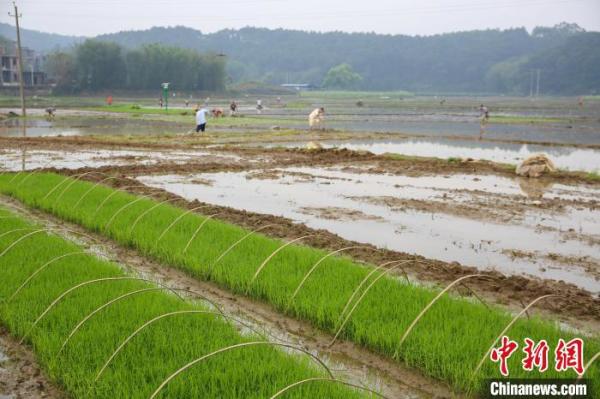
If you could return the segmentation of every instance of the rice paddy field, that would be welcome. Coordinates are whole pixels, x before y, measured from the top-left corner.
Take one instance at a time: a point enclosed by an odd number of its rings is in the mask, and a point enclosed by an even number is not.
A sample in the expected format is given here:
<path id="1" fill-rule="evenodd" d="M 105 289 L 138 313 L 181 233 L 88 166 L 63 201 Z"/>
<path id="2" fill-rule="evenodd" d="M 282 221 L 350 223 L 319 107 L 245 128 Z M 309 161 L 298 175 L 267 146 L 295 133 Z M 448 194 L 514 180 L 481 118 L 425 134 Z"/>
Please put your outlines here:
<path id="1" fill-rule="evenodd" d="M 206 135 L 193 134 L 193 111 L 174 101 L 169 111 L 158 109 L 149 98 L 124 98 L 108 108 L 100 98 L 36 98 L 38 107 L 59 104 L 56 118 L 46 119 L 42 108 L 31 108 L 28 119 L 6 118 L 0 125 L 0 397 L 147 398 L 377 398 L 488 397 L 490 380 L 586 383 L 586 397 L 600 397 L 600 181 L 600 103 L 589 100 L 581 107 L 574 98 L 419 97 L 404 93 L 303 92 L 297 95 L 262 98 L 265 108 L 258 114 L 253 97 L 242 97 L 237 115 L 209 119 Z M 536 153 L 546 153 L 557 169 L 537 179 L 515 176 L 516 165 Z M 524 365 L 528 343 L 547 343 L 546 364 Z M 306 116 L 317 105 L 327 109 L 324 130 L 307 130 Z M 476 111 L 483 101 L 493 115 L 482 133 Z M 518 345 L 506 358 L 507 373 L 497 359 L 508 339 Z M 207 106 L 226 109 L 230 97 L 214 97 Z M 5 113 L 15 104 L 12 98 L 0 98 Z M 582 342 L 581 353 L 568 346 Z"/>

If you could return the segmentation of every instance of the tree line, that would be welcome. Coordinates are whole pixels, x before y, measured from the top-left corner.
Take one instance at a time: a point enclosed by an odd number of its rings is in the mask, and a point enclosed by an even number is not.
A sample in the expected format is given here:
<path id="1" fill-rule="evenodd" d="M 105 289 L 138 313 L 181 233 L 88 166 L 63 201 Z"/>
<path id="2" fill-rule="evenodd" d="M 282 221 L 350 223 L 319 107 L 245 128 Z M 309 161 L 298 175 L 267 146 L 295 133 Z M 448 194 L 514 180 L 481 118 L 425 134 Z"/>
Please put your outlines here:
<path id="1" fill-rule="evenodd" d="M 285 83 L 306 83 L 318 87 L 358 90 L 406 90 L 422 93 L 469 93 L 528 94 L 539 73 L 541 77 L 541 94 L 579 95 L 600 93 L 600 33 L 585 31 L 575 24 L 562 23 L 552 27 L 539 27 L 530 32 L 523 28 L 500 30 L 494 29 L 451 33 L 428 36 L 385 35 L 373 33 L 311 32 L 280 29 L 245 28 L 237 30 L 230 29 L 208 34 L 186 27 L 153 28 L 141 31 L 127 31 L 95 37 L 96 41 L 117 43 L 121 50 L 107 48 L 101 51 L 111 55 L 117 52 L 119 75 L 110 74 L 121 87 L 138 89 L 155 88 L 158 81 L 178 79 L 177 87 L 206 88 L 223 87 L 225 83 L 262 82 L 274 85 Z M 115 83 L 110 79 L 101 85 L 94 75 L 99 72 L 92 66 L 80 66 L 84 63 L 74 50 L 55 54 L 49 58 L 59 71 L 72 71 L 58 75 L 66 77 L 67 87 L 81 90 L 88 87 Z M 24 43 L 42 51 L 63 44 L 68 38 L 23 29 Z M 89 46 L 77 37 L 72 37 L 72 43 Z M 218 52 L 226 54 L 227 63 L 215 56 Z M 0 33 L 4 34 L 5 25 L 0 23 Z M 14 28 L 5 32 L 10 38 Z M 172 63 L 173 58 L 184 61 Z M 156 61 L 156 66 L 145 66 Z"/>
<path id="2" fill-rule="evenodd" d="M 600 70 L 597 66 L 600 48 L 597 43 L 600 33 L 585 31 L 575 24 L 562 23 L 552 27 L 539 27 L 530 32 L 523 28 L 500 30 L 494 29 L 443 34 L 428 36 L 383 35 L 373 33 L 309 32 L 280 29 L 245 28 L 206 34 L 186 27 L 154 28 L 143 31 L 131 31 L 101 36 L 102 39 L 115 41 L 128 48 L 134 48 L 156 42 L 204 51 L 217 51 L 228 54 L 227 73 L 233 82 L 260 81 L 271 84 L 292 83 L 308 83 L 314 86 L 374 90 L 408 90 L 418 92 L 529 94 L 532 73 L 541 70 L 542 94 L 600 94 Z"/>
<path id="3" fill-rule="evenodd" d="M 225 60 L 217 54 L 208 53 L 202 54 L 195 50 L 155 44 L 147 44 L 135 49 L 125 49 L 116 43 L 90 39 L 75 47 L 70 51 L 54 51 L 46 57 L 45 68 L 48 74 L 56 83 L 56 91 L 64 93 L 86 91 L 92 92 L 111 89 L 158 90 L 162 82 L 169 82 L 172 89 L 191 91 L 224 91 L 226 81 Z"/>

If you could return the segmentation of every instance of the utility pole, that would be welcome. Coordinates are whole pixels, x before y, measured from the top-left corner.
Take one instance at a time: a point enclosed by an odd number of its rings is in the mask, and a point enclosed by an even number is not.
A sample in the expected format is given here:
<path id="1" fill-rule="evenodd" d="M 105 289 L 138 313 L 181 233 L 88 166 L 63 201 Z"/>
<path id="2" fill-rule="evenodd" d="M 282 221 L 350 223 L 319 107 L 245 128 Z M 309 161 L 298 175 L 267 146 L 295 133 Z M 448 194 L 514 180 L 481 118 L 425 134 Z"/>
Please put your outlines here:
<path id="1" fill-rule="evenodd" d="M 19 17 L 21 16 L 18 12 L 17 4 L 13 1 L 14 10 L 14 14 L 16 27 L 17 43 L 18 71 L 19 75 L 19 83 L 21 103 L 22 115 L 24 117 L 26 117 L 26 112 L 24 91 L 23 68 L 23 63 L 21 45 L 20 31 L 19 22 Z M 10 16 L 14 16 L 12 15 L 9 13 Z"/>
<path id="2" fill-rule="evenodd" d="M 533 97 L 533 70 L 530 70 L 530 87 L 529 96 L 530 98 Z"/>
<path id="3" fill-rule="evenodd" d="M 540 79 L 541 69 L 537 69 L 537 74 L 536 91 L 536 97 L 539 97 L 540 81 Z"/>

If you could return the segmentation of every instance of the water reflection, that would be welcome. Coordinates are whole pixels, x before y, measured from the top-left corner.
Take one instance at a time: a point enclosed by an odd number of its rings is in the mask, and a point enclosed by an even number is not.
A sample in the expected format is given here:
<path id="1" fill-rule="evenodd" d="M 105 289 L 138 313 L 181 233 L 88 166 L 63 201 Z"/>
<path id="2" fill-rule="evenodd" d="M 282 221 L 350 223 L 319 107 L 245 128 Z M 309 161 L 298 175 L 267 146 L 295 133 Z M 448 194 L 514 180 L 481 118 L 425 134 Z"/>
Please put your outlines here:
<path id="1" fill-rule="evenodd" d="M 323 145 L 327 147 L 337 147 L 371 152 L 375 154 L 394 153 L 413 156 L 436 157 L 445 159 L 450 158 L 485 160 L 502 163 L 517 164 L 535 153 L 547 153 L 558 168 L 575 171 L 600 172 L 600 150 L 573 147 L 524 144 L 479 142 L 464 140 L 458 140 L 438 139 L 434 140 L 414 139 L 406 139 L 404 140 L 368 141 L 359 140 L 346 142 L 328 142 Z"/>
<path id="2" fill-rule="evenodd" d="M 361 173 L 356 174 L 333 169 L 287 168 L 256 176 L 246 173 L 208 173 L 188 176 L 174 175 L 137 177 L 142 183 L 170 191 L 191 201 L 196 200 L 253 212 L 282 216 L 316 229 L 324 229 L 347 239 L 449 262 L 457 261 L 484 270 L 495 269 L 507 274 L 521 274 L 566 281 L 594 292 L 600 292 L 600 283 L 597 276 L 572 259 L 587 259 L 595 265 L 598 261 L 598 232 L 600 228 L 600 215 L 590 206 L 540 207 L 523 199 L 525 195 L 536 198 L 536 203 L 544 193 L 553 198 L 596 201 L 598 191 L 586 187 L 536 184 L 493 176 L 478 176 L 460 175 L 415 177 Z M 555 261 L 550 255 L 569 262 Z M 208 182 L 199 185 L 198 180 Z"/>
<path id="3" fill-rule="evenodd" d="M 533 199 L 542 199 L 545 193 L 551 191 L 554 183 L 550 180 L 544 179 L 537 179 L 518 177 L 514 180 L 516 180 L 519 186 L 522 191 L 528 198 Z"/>

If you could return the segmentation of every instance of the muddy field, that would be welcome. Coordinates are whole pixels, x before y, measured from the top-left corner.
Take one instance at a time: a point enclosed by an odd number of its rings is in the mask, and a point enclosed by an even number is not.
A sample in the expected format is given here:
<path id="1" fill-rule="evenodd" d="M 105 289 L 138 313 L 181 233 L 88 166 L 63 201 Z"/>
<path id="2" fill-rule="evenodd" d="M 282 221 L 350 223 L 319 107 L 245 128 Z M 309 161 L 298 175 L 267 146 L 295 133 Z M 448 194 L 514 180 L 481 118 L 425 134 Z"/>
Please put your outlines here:
<path id="1" fill-rule="evenodd" d="M 306 245 L 331 250 L 357 245 L 363 248 L 347 252 L 356 260 L 378 264 L 390 260 L 419 259 L 407 272 L 421 284 L 442 286 L 462 276 L 481 271 L 495 280 L 479 280 L 459 289 L 459 293 L 506 306 L 515 312 L 537 297 L 551 293 L 563 296 L 555 301 L 540 303 L 537 312 L 589 333 L 600 329 L 600 166 L 600 104 L 592 104 L 581 110 L 569 99 L 550 101 L 543 106 L 526 101 L 515 104 L 494 98 L 497 114 L 517 121 L 494 123 L 478 141 L 479 126 L 473 106 L 462 98 L 439 107 L 432 101 L 407 100 L 402 106 L 386 107 L 385 98 L 355 110 L 350 102 L 331 102 L 327 108 L 333 113 L 324 132 L 306 132 L 303 114 L 321 99 L 286 99 L 289 108 L 269 101 L 261 122 L 219 123 L 204 138 L 188 134 L 187 116 L 164 118 L 71 110 L 52 122 L 39 117 L 25 124 L 18 120 L 4 121 L 0 131 L 0 168 L 5 172 L 49 170 L 97 182 L 114 175 L 108 184 L 117 187 L 133 186 L 131 192 L 155 195 L 186 208 L 209 205 L 203 212 L 218 213 L 218 218 L 248 228 L 274 223 L 265 234 L 290 240 L 311 233 Z M 123 250 L 114 245 L 111 256 L 148 275 L 207 292 L 235 314 L 319 352 L 328 338 L 305 324 L 280 316 L 263 304 L 239 298 L 141 259 L 131 250 Z M 370 385 L 397 397 L 447 396 L 450 392 L 410 370 L 403 370 L 365 350 L 343 342 L 324 355 L 341 368 L 349 381 L 368 380 Z M 27 397 L 23 389 L 43 397 L 62 397 L 37 371 L 13 366 L 32 357 L 15 348 L 4 332 L 0 337 L 0 394 Z M 546 152 L 561 170 L 539 179 L 515 177 L 514 166 L 532 153 Z M 308 141 L 320 141 L 324 149 L 311 151 L 303 149 Z M 48 217 L 36 212 L 34 216 L 44 221 Z M 540 120 L 525 123 L 526 117 Z M 15 377 L 24 383 L 11 384 Z"/>

